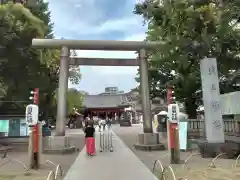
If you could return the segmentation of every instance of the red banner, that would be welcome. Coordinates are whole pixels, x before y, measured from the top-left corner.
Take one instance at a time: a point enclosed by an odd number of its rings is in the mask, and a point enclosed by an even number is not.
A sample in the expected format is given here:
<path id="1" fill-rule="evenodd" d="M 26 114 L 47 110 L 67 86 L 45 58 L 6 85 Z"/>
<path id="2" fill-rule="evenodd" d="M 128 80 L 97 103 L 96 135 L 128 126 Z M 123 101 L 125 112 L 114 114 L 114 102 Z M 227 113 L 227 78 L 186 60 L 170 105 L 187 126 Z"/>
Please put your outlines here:
<path id="1" fill-rule="evenodd" d="M 40 131 L 39 133 L 40 124 L 39 123 L 35 125 L 32 127 L 32 137 L 33 135 L 32 140 L 33 140 L 32 143 L 33 147 L 33 151 L 34 153 L 39 152 L 39 137 L 40 133 L 39 135 Z"/>
<path id="2" fill-rule="evenodd" d="M 172 103 L 172 91 L 173 89 L 172 88 L 168 88 L 167 91 L 167 103 L 168 105 Z"/>
<path id="3" fill-rule="evenodd" d="M 175 142 L 173 134 L 173 130 L 177 128 L 178 124 L 176 123 L 170 123 L 169 127 L 170 129 L 170 134 L 169 132 L 170 138 L 170 148 L 175 148 Z"/>
<path id="4" fill-rule="evenodd" d="M 33 101 L 34 99 L 34 104 L 38 105 L 39 101 L 39 90 L 40 89 L 36 88 L 34 90 L 34 94 Z"/>

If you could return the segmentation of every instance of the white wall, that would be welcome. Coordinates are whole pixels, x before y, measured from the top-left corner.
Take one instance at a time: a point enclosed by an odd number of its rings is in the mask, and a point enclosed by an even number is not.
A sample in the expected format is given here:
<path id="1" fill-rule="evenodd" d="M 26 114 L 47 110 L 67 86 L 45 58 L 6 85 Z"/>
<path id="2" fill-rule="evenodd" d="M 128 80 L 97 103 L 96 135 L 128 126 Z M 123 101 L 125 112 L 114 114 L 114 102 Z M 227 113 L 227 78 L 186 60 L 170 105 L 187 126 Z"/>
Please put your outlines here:
<path id="1" fill-rule="evenodd" d="M 240 114 L 240 91 L 236 91 L 236 92 L 229 93 L 221 95 L 220 96 L 221 105 L 222 109 L 224 115 L 233 114 Z"/>

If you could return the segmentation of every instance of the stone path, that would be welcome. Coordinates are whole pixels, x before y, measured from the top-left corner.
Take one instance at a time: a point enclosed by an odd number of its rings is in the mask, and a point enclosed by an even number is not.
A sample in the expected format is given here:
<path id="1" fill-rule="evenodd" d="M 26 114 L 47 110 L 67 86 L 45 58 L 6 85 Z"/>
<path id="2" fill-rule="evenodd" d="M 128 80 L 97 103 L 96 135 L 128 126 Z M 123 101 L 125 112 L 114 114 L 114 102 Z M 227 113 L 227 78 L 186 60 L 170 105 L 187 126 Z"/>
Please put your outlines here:
<path id="1" fill-rule="evenodd" d="M 158 180 L 152 173 L 138 158 L 117 136 L 113 132 L 113 138 L 114 152 L 99 152 L 99 147 L 100 135 L 98 131 L 96 134 L 97 156 L 91 157 L 87 156 L 85 148 L 82 150 L 74 163 L 67 173 L 64 180 L 103 180 L 111 179 L 118 180 L 132 180 L 136 179 L 141 180 Z"/>

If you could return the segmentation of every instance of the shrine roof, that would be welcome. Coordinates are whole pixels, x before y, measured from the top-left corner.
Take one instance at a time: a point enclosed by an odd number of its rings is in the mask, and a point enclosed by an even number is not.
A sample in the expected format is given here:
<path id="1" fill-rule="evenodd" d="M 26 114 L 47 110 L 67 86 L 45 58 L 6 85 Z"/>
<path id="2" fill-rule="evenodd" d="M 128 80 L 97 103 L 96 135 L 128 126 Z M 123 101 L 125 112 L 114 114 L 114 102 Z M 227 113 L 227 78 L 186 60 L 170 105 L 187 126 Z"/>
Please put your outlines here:
<path id="1" fill-rule="evenodd" d="M 123 105 L 123 102 L 125 102 L 124 98 L 126 98 L 122 95 L 86 95 L 84 96 L 83 97 L 83 103 L 86 108 L 101 108 L 118 107 L 119 105 Z"/>

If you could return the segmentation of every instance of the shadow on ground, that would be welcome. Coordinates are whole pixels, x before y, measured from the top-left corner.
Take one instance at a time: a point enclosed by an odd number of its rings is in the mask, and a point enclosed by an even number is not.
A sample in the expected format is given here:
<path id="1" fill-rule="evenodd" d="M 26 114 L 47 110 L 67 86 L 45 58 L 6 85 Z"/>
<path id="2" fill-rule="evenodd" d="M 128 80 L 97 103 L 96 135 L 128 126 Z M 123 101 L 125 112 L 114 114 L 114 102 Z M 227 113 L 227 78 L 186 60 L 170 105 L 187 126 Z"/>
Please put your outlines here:
<path id="1" fill-rule="evenodd" d="M 56 165 L 60 164 L 63 170 L 63 177 L 74 162 L 77 157 L 79 153 L 83 148 L 85 144 L 84 137 L 83 133 L 80 132 L 83 130 L 74 130 L 74 133 L 71 134 L 71 130 L 68 134 L 70 137 L 71 144 L 75 146 L 75 147 L 79 150 L 72 154 L 62 155 L 57 154 L 55 155 L 50 155 L 44 154 L 42 155 L 41 164 L 41 169 L 34 171 L 30 170 L 30 176 L 28 172 L 26 175 L 26 170 L 23 165 L 22 166 L 20 162 L 21 162 L 27 166 L 28 166 L 28 155 L 27 151 L 23 151 L 23 147 L 20 152 L 16 149 L 15 149 L 11 152 L 8 153 L 8 158 L 2 159 L 0 159 L 0 180 L 33 180 L 31 179 L 37 180 L 41 180 L 46 179 L 49 172 L 50 171 L 55 171 L 56 167 Z M 10 159 L 14 159 L 14 160 L 20 161 L 19 162 L 14 161 L 7 163 Z M 47 163 L 45 162 L 48 160 L 54 163 L 55 164 Z"/>
<path id="2" fill-rule="evenodd" d="M 155 160 L 159 160 L 162 162 L 163 166 L 167 166 L 170 165 L 170 160 L 169 154 L 167 150 L 161 151 L 142 151 L 136 150 L 133 146 L 136 141 L 136 136 L 138 133 L 142 133 L 142 125 L 134 125 L 131 127 L 121 127 L 117 125 L 113 126 L 113 130 L 118 137 L 123 141 L 142 162 L 152 171 Z M 207 168 L 210 163 L 211 163 L 212 159 L 207 158 L 205 159 L 200 157 L 200 155 L 195 152 L 182 152 L 181 155 L 181 160 L 184 161 L 194 153 L 196 153 L 188 160 L 187 165 L 188 167 L 195 168 Z M 232 159 L 222 159 L 220 158 L 215 161 L 215 163 L 217 167 L 226 168 L 232 168 L 236 161 Z M 180 164 L 182 165 L 171 165 L 173 167 L 174 171 L 178 171 L 184 165 Z"/>

